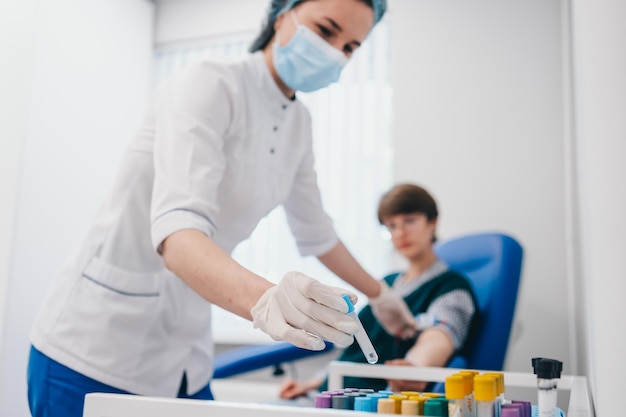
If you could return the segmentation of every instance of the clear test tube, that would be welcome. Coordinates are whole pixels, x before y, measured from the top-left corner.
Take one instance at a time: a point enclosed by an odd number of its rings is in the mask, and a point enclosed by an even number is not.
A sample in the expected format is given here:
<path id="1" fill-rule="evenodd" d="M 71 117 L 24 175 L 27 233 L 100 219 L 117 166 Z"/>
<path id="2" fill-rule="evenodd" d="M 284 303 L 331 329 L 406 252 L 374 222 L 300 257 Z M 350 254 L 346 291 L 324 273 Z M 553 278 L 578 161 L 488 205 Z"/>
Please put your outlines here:
<path id="1" fill-rule="evenodd" d="M 464 377 L 460 375 L 456 374 L 446 377 L 444 386 L 445 390 L 445 396 L 449 403 L 450 417 L 468 417 L 467 411 L 465 411 L 467 405 L 466 398 Z"/>
<path id="2" fill-rule="evenodd" d="M 500 417 L 502 404 L 501 401 L 501 392 L 500 375 L 495 372 L 486 372 L 481 375 L 491 378 L 495 381 L 496 396 L 494 400 L 494 417 Z"/>
<path id="3" fill-rule="evenodd" d="M 498 396 L 497 400 L 500 409 L 504 404 L 510 404 L 509 400 L 505 399 L 505 391 L 504 372 L 486 372 L 485 374 L 489 375 L 493 375 L 497 378 L 498 388 Z"/>
<path id="4" fill-rule="evenodd" d="M 475 409 L 473 401 L 473 382 L 474 374 L 467 372 L 458 372 L 454 374 L 462 378 L 463 382 L 464 400 L 463 411 L 463 415 L 467 417 L 475 417 Z"/>
<path id="5" fill-rule="evenodd" d="M 532 361 L 534 372 L 537 376 L 538 400 L 538 417 L 552 417 L 557 404 L 557 383 L 560 378 L 562 369 L 562 362 L 557 360 L 545 358 L 533 358 Z"/>
<path id="6" fill-rule="evenodd" d="M 368 335 L 356 313 L 353 305 L 348 295 L 343 294 L 343 297 L 348 305 L 348 315 L 354 319 L 357 323 L 359 327 L 358 332 L 354 336 L 358 343 L 368 363 L 373 364 L 378 363 L 378 356 L 376 351 Z"/>
<path id="7" fill-rule="evenodd" d="M 469 382 L 468 407 L 470 411 L 470 416 L 476 417 L 476 406 L 474 392 L 474 377 L 480 373 L 475 370 L 462 370 L 458 373 L 469 376 Z"/>
<path id="8" fill-rule="evenodd" d="M 495 379 L 493 377 L 484 375 L 478 375 L 474 377 L 474 396 L 476 407 L 476 413 L 477 417 L 495 417 L 495 401 L 497 392 Z"/>

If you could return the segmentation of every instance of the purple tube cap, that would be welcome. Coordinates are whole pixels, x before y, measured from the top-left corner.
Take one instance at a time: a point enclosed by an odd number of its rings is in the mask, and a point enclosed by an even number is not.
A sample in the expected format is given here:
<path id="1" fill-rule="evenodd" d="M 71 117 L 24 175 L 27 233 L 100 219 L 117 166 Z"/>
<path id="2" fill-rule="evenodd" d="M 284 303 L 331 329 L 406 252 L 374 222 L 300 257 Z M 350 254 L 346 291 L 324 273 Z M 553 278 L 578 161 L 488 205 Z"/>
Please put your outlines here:
<path id="1" fill-rule="evenodd" d="M 519 417 L 531 417 L 530 412 L 530 408 L 527 409 L 526 405 L 522 403 L 510 403 L 512 404 L 507 404 L 502 406 L 502 410 L 509 409 L 518 409 L 518 413 Z M 528 407 L 530 407 L 530 404 L 528 404 Z"/>
<path id="2" fill-rule="evenodd" d="M 314 404 L 315 408 L 331 408 L 331 406 L 332 396 L 328 394 L 319 394 L 315 396 Z"/>
<path id="3" fill-rule="evenodd" d="M 523 406 L 523 412 L 522 417 L 532 417 L 532 406 L 530 401 L 514 400 L 513 399 L 512 404 L 512 405 L 519 404 Z"/>
<path id="4" fill-rule="evenodd" d="M 506 406 L 508 407 L 502 407 L 500 415 L 500 417 L 523 417 L 521 413 L 522 413 L 522 408 L 518 407 L 510 407 Z"/>

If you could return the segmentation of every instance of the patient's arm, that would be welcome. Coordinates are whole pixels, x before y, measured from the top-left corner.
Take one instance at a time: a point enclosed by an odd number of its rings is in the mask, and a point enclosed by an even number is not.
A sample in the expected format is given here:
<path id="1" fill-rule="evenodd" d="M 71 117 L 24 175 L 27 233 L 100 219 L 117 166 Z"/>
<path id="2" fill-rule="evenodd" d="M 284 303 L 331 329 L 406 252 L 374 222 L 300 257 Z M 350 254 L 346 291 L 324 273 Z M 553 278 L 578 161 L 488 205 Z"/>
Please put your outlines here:
<path id="1" fill-rule="evenodd" d="M 454 345 L 448 334 L 442 330 L 435 327 L 423 331 L 419 336 L 415 344 L 407 353 L 405 357 L 385 362 L 386 365 L 422 366 L 427 367 L 444 367 L 454 352 Z M 388 380 L 389 389 L 395 392 L 404 391 L 423 391 L 428 383 L 423 381 L 395 380 Z"/>
<path id="2" fill-rule="evenodd" d="M 308 391 L 316 389 L 323 383 L 323 380 L 314 377 L 305 382 L 301 382 L 293 379 L 287 379 L 282 385 L 280 391 L 280 398 L 287 399 L 292 399 L 301 396 L 306 395 Z"/>

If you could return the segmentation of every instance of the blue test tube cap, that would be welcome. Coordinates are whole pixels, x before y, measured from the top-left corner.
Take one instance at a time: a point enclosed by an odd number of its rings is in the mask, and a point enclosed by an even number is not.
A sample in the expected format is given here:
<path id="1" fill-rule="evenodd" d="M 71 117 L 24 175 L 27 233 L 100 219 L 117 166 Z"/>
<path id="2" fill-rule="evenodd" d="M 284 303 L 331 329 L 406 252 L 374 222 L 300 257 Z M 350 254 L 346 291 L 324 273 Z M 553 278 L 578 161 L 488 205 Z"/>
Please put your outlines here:
<path id="1" fill-rule="evenodd" d="M 347 294 L 343 294 L 342 296 L 343 298 L 346 302 L 348 306 L 348 312 L 345 314 L 349 314 L 353 312 L 354 310 L 354 306 L 350 298 Z"/>
<path id="2" fill-rule="evenodd" d="M 356 397 L 354 400 L 354 410 L 357 411 L 371 412 L 372 410 L 372 403 L 371 398 L 363 396 L 361 397 Z"/>

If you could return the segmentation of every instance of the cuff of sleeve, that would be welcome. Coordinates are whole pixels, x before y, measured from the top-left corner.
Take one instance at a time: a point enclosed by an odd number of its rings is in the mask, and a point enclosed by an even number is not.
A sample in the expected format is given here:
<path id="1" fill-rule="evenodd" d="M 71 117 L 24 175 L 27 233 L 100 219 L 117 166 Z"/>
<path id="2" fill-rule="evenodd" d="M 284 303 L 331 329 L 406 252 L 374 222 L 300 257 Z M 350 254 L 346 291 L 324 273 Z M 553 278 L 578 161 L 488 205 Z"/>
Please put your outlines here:
<path id="1" fill-rule="evenodd" d="M 157 253 L 161 255 L 161 246 L 163 241 L 172 234 L 178 231 L 186 229 L 193 229 L 201 231 L 210 237 L 214 234 L 215 228 L 209 219 L 196 213 L 185 210 L 173 210 L 162 215 L 152 222 L 151 230 L 152 244 Z"/>

